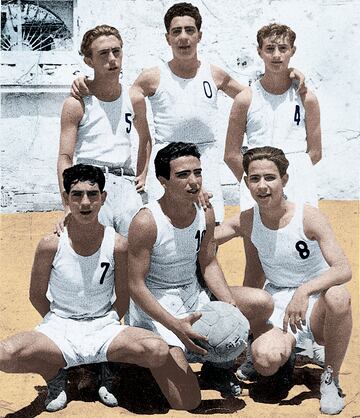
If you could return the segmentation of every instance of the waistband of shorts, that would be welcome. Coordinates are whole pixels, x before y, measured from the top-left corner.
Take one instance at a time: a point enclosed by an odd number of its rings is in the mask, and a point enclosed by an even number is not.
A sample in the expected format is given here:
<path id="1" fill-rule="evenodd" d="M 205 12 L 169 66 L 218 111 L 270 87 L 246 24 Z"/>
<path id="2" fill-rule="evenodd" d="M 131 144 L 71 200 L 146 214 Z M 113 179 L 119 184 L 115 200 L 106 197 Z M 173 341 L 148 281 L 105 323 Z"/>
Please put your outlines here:
<path id="1" fill-rule="evenodd" d="M 123 167 L 107 163 L 104 163 L 100 161 L 84 158 L 79 158 L 76 163 L 89 164 L 98 167 L 106 174 L 112 174 L 116 176 L 124 176 L 135 177 L 135 173 L 133 169 L 130 167 Z"/>

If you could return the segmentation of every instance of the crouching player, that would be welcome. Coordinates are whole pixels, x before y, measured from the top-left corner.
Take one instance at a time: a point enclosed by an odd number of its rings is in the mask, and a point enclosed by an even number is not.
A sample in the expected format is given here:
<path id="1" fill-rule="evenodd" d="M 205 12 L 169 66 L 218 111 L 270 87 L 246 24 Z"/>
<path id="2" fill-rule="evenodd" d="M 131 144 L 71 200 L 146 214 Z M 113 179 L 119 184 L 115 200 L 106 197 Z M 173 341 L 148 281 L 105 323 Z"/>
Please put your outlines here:
<path id="1" fill-rule="evenodd" d="M 103 189 L 105 181 L 104 175 L 100 168 L 80 164 L 64 170 L 64 199 L 70 208 L 72 215 L 68 225 L 59 237 L 55 234 L 47 236 L 41 240 L 37 248 L 31 274 L 30 299 L 33 305 L 43 318 L 35 330 L 19 333 L 0 342 L 0 370 L 9 373 L 38 373 L 48 382 L 48 396 L 45 403 L 49 412 L 66 406 L 66 394 L 65 381 L 59 373 L 59 369 L 83 364 L 109 361 L 130 363 L 149 368 L 152 372 L 156 370 L 156 380 L 167 373 L 169 352 L 167 344 L 152 332 L 142 329 L 121 325 L 119 320 L 127 310 L 129 301 L 127 286 L 127 241 L 110 226 L 105 227 L 98 222 L 98 213 L 106 198 L 106 193 Z M 169 391 L 162 378 L 160 385 L 170 404 L 173 404 Z M 111 300 L 115 288 L 117 299 L 112 307 Z M 50 303 L 46 297 L 48 286 Z"/>
<path id="2" fill-rule="evenodd" d="M 246 249 L 247 263 L 244 285 L 262 287 L 267 279 L 264 289 L 272 295 L 275 307 L 270 320 L 273 327 L 255 340 L 252 345 L 252 356 L 255 369 L 262 375 L 269 376 L 275 374 L 287 361 L 295 345 L 302 339 L 311 337 L 318 343 L 325 346 L 325 369 L 321 377 L 320 392 L 321 392 L 320 409 L 325 414 L 338 414 L 344 407 L 344 401 L 339 384 L 339 371 L 345 355 L 349 341 L 352 327 L 350 296 L 344 285 L 351 277 L 351 270 L 348 262 L 336 239 L 329 223 L 317 208 L 308 205 L 296 204 L 283 198 L 283 189 L 288 179 L 287 170 L 288 162 L 283 152 L 276 148 L 266 146 L 249 150 L 243 157 L 246 184 L 256 203 L 254 207 L 224 222 L 216 231 L 217 243 L 223 243 L 236 236 L 243 236 Z"/>

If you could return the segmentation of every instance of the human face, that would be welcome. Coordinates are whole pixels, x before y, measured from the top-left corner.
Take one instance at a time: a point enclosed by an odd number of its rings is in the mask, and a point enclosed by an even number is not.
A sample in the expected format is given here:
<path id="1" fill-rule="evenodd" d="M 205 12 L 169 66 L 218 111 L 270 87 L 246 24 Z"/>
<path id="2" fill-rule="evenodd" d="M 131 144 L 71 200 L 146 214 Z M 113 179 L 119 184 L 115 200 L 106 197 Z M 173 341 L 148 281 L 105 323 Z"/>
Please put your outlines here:
<path id="1" fill-rule="evenodd" d="M 170 163 L 170 176 L 169 180 L 165 179 L 162 177 L 159 178 L 161 182 L 165 187 L 165 193 L 175 200 L 196 202 L 198 199 L 202 184 L 202 172 L 200 160 L 194 156 L 184 156 L 173 160 Z"/>
<path id="2" fill-rule="evenodd" d="M 277 72 L 287 71 L 291 57 L 295 54 L 296 47 L 291 47 L 289 40 L 287 36 L 271 36 L 263 39 L 263 43 L 261 48 L 258 48 L 258 52 L 260 56 L 264 62 L 266 71 Z"/>
<path id="3" fill-rule="evenodd" d="M 275 163 L 266 159 L 261 160 L 254 160 L 249 165 L 248 174 L 245 178 L 246 184 L 254 200 L 258 203 L 259 207 L 274 207 L 279 206 L 283 198 L 283 189 L 287 182 L 288 178 L 286 173 L 282 178 Z"/>
<path id="4" fill-rule="evenodd" d="M 202 33 L 196 28 L 195 19 L 189 16 L 179 16 L 173 18 L 170 25 L 169 31 L 166 35 L 167 42 L 172 49 L 174 58 L 185 59 L 196 58 L 197 54 L 197 45 L 201 39 Z"/>
<path id="5" fill-rule="evenodd" d="M 65 201 L 69 206 L 71 213 L 75 220 L 81 223 L 91 223 L 96 220 L 100 209 L 106 198 L 106 192 L 101 192 L 97 183 L 94 184 L 87 181 L 83 182 L 79 182 L 71 186 L 69 194 L 64 192 Z"/>
<path id="6" fill-rule="evenodd" d="M 92 42 L 91 47 L 91 57 L 86 57 L 85 61 L 90 67 L 94 69 L 95 74 L 112 75 L 118 78 L 121 70 L 123 52 L 122 47 L 120 40 L 113 35 L 107 36 L 104 35 L 97 38 Z"/>

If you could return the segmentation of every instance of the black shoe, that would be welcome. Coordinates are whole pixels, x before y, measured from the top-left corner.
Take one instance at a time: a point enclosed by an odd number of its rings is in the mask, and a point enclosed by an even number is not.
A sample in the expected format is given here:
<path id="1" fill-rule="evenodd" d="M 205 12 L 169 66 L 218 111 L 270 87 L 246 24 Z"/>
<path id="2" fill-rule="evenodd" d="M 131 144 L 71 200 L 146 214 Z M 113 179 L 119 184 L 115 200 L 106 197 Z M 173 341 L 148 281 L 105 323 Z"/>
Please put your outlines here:
<path id="1" fill-rule="evenodd" d="M 293 385 L 293 375 L 295 364 L 296 357 L 295 352 L 292 352 L 289 358 L 285 364 L 279 368 L 279 369 L 274 375 L 270 377 L 270 381 L 274 391 L 279 397 L 286 397 L 289 391 Z"/>
<path id="2" fill-rule="evenodd" d="M 202 382 L 206 388 L 216 390 L 220 392 L 222 397 L 226 398 L 231 397 L 239 396 L 241 393 L 241 388 L 240 383 L 233 372 L 229 369 L 225 369 L 216 367 L 213 363 L 205 362 L 202 367 L 200 376 Z"/>

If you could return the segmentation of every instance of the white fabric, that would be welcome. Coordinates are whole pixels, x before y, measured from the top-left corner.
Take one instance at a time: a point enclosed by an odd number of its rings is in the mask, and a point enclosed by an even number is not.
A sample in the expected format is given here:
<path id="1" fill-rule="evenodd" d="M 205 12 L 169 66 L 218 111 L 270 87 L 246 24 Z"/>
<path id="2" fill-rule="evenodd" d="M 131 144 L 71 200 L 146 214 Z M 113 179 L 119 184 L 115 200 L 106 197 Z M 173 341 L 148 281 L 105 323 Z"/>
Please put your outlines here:
<path id="1" fill-rule="evenodd" d="M 286 309 L 292 298 L 296 288 L 279 288 L 267 283 L 264 289 L 272 296 L 274 303 L 274 310 L 268 321 L 271 324 L 275 327 L 282 329 L 283 327 L 283 321 Z M 309 297 L 309 302 L 305 317 L 306 317 L 306 323 L 302 325 L 302 330 L 297 329 L 295 333 L 292 331 L 289 324 L 287 331 L 293 335 L 296 341 L 296 346 L 300 346 L 308 339 L 315 341 L 312 333 L 310 320 L 313 308 L 320 295 L 318 294 L 314 294 Z"/>
<path id="2" fill-rule="evenodd" d="M 104 362 L 108 361 L 107 356 L 107 352 L 110 345 L 114 338 L 128 326 L 120 324 L 118 315 L 115 310 L 111 310 L 103 316 L 89 320 L 85 319 L 81 320 L 61 317 L 52 312 L 48 313 L 40 324 L 34 329 L 48 337 L 58 346 L 61 351 L 66 363 L 66 368 L 73 367 L 78 365 L 85 364 Z"/>
<path id="3" fill-rule="evenodd" d="M 154 160 L 158 151 L 171 142 L 191 142 L 197 145 L 201 154 L 201 158 L 203 173 L 203 184 L 205 189 L 213 194 L 211 201 L 214 208 L 216 221 L 221 222 L 224 218 L 224 207 L 219 170 L 220 153 L 217 146 L 215 133 L 218 117 L 217 98 L 218 90 L 212 76 L 210 63 L 202 62 L 195 77 L 190 79 L 184 79 L 176 76 L 170 69 L 168 63 L 160 65 L 160 83 L 154 95 L 149 97 L 154 118 L 155 140 L 150 162 L 147 183 L 147 189 L 149 196 L 149 200 L 157 200 L 162 196 L 163 190 L 155 175 Z"/>
<path id="4" fill-rule="evenodd" d="M 273 146 L 283 150 L 289 162 L 288 174 L 290 179 L 283 191 L 289 200 L 299 203 L 308 203 L 316 207 L 318 206 L 318 197 L 316 189 L 316 176 L 309 156 L 306 152 L 307 147 L 305 121 L 305 110 L 300 95 L 295 93 L 297 86 L 295 82 L 285 93 L 278 95 L 269 93 L 262 87 L 260 79 L 251 85 L 252 93 L 252 100 L 248 110 L 246 132 L 248 149 L 265 146 Z M 242 211 L 247 210 L 255 205 L 243 179 L 240 185 L 240 207 Z"/>
<path id="5" fill-rule="evenodd" d="M 200 287 L 196 274 L 196 261 L 202 234 L 206 229 L 205 215 L 203 209 L 196 207 L 196 217 L 189 227 L 181 229 L 174 227 L 162 211 L 158 201 L 152 201 L 146 206 L 152 213 L 156 222 L 157 232 L 157 238 L 152 251 L 148 276 L 146 280 L 147 287 L 161 305 L 169 312 L 176 317 L 182 317 L 199 309 L 210 300 L 208 294 Z M 159 335 L 170 345 L 185 348 L 183 344 L 175 334 L 153 319 L 131 301 L 130 306 L 130 325 L 144 328 L 153 331 Z"/>
<path id="6" fill-rule="evenodd" d="M 303 225 L 303 205 L 296 205 L 294 214 L 289 224 L 284 227 L 277 230 L 272 230 L 263 225 L 260 215 L 258 206 L 255 204 L 254 209 L 253 226 L 251 236 L 251 240 L 257 249 L 260 261 L 267 280 L 274 285 L 278 287 L 286 287 L 297 288 L 302 284 L 311 280 L 329 268 L 321 252 L 318 242 L 307 238 L 304 232 Z M 309 252 L 308 257 L 305 247 Z M 301 254 L 306 257 L 301 259 Z"/>
<path id="7" fill-rule="evenodd" d="M 105 102 L 98 99 L 94 95 L 84 97 L 85 112 L 83 117 L 79 124 L 76 144 L 75 155 L 77 162 L 81 162 L 82 158 L 98 161 L 98 165 L 103 165 L 121 167 L 130 167 L 131 161 L 131 151 L 130 132 L 132 127 L 134 115 L 128 92 L 122 85 L 122 92 L 119 98 L 110 102 Z"/>
<path id="8" fill-rule="evenodd" d="M 113 227 L 106 227 L 104 231 L 104 236 L 100 248 L 91 256 L 82 256 L 76 253 L 70 244 L 66 226 L 64 231 L 60 236 L 58 247 L 53 263 L 49 281 L 47 296 L 50 301 L 50 311 L 61 317 L 74 319 L 93 318 L 103 316 L 111 309 L 111 300 L 114 290 L 114 255 L 115 233 Z"/>

